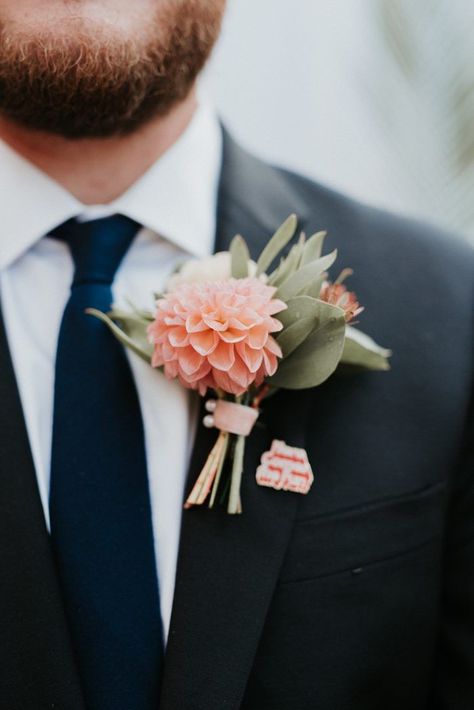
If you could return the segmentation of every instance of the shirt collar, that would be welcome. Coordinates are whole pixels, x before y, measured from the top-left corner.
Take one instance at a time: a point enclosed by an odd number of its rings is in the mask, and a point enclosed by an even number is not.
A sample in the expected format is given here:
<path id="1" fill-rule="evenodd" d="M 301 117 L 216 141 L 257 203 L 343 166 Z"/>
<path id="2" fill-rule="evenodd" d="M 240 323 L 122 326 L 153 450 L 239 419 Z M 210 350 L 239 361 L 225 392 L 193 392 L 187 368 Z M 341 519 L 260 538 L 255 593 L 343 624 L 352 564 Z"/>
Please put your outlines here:
<path id="1" fill-rule="evenodd" d="M 205 104 L 201 104 L 181 137 L 143 176 L 118 198 L 108 205 L 85 206 L 55 181 L 0 141 L 0 221 L 2 233 L 0 237 L 0 268 L 7 267 L 56 226 L 74 216 L 89 218 L 118 213 L 126 215 L 195 256 L 201 257 L 211 253 L 214 244 L 218 187 L 222 160 L 222 131 L 214 111 Z"/>

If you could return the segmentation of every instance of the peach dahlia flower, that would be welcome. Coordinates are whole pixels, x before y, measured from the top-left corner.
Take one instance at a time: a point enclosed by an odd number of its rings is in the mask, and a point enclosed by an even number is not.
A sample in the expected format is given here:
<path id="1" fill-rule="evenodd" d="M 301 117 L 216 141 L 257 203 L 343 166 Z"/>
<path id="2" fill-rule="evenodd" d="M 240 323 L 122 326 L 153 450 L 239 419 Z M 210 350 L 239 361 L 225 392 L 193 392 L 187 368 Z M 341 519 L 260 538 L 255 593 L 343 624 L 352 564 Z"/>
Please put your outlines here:
<path id="1" fill-rule="evenodd" d="M 155 319 L 148 329 L 149 340 L 154 346 L 152 361 L 154 368 L 163 366 L 165 375 L 170 379 L 178 378 L 185 387 L 198 390 L 203 396 L 208 388 L 220 389 L 230 394 L 238 395 L 243 393 L 253 384 L 259 386 L 266 376 L 274 375 L 278 365 L 277 358 L 282 356 L 281 349 L 271 334 L 282 330 L 282 324 L 272 316 L 288 307 L 285 303 L 273 297 L 277 289 L 264 284 L 255 277 L 182 284 L 158 300 Z"/>

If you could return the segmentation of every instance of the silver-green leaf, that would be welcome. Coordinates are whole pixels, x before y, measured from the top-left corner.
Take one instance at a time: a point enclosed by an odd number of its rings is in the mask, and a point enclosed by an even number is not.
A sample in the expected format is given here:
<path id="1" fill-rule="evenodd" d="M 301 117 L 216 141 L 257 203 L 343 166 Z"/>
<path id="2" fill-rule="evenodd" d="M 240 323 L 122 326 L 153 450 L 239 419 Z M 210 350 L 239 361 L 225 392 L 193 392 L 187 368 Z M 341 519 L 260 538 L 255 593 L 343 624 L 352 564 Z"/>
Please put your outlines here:
<path id="1" fill-rule="evenodd" d="M 284 247 L 290 242 L 296 232 L 298 221 L 296 215 L 292 213 L 278 229 L 263 250 L 257 262 L 257 276 L 265 272 Z"/>
<path id="2" fill-rule="evenodd" d="M 277 290 L 276 297 L 286 302 L 291 298 L 300 294 L 315 281 L 333 264 L 337 257 L 337 249 L 332 252 L 311 262 L 299 269 L 281 284 Z"/>
<path id="3" fill-rule="evenodd" d="M 309 284 L 301 291 L 301 295 L 305 295 L 314 298 L 318 299 L 320 296 L 323 284 L 328 275 L 326 271 L 321 274 Z"/>
<path id="4" fill-rule="evenodd" d="M 248 265 L 250 257 L 247 245 L 242 236 L 236 235 L 232 241 L 230 246 L 231 262 L 231 274 L 233 278 L 246 278 L 248 275 Z"/>
<path id="5" fill-rule="evenodd" d="M 344 345 L 346 324 L 343 310 L 335 306 L 319 301 L 319 307 L 320 313 L 315 326 L 310 335 L 286 358 L 281 361 L 275 374 L 268 381 L 271 386 L 290 389 L 304 389 L 317 386 L 324 382 L 336 369 L 341 357 Z"/>
<path id="6" fill-rule="evenodd" d="M 390 369 L 390 365 L 388 359 L 391 355 L 391 351 L 380 346 L 371 338 L 364 333 L 351 326 L 347 326 L 344 347 L 341 359 L 341 364 L 349 365 L 355 367 L 367 370 L 377 370 L 386 371 Z"/>
<path id="7" fill-rule="evenodd" d="M 282 323 L 284 328 L 277 337 L 278 343 L 282 349 L 283 357 L 287 357 L 298 347 L 299 347 L 315 328 L 318 323 L 321 309 L 320 302 L 315 299 L 305 296 L 300 296 L 289 300 L 287 304 L 288 308 L 277 316 Z"/>
<path id="8" fill-rule="evenodd" d="M 146 340 L 146 328 L 142 325 L 140 326 L 136 319 L 131 316 L 121 319 L 121 323 L 126 325 L 126 330 L 118 326 L 110 316 L 96 309 L 91 308 L 86 310 L 88 314 L 99 319 L 109 328 L 112 333 L 123 345 L 131 350 L 150 365 L 153 351 L 153 346 Z M 112 316 L 116 316 L 112 312 Z"/>
<path id="9" fill-rule="evenodd" d="M 319 258 L 320 258 L 325 237 L 326 237 L 327 233 L 326 231 L 321 231 L 308 238 L 304 246 L 304 249 L 301 261 L 301 266 L 303 266 Z"/>
<path id="10" fill-rule="evenodd" d="M 269 285 L 278 287 L 281 284 L 298 269 L 303 251 L 304 245 L 303 241 L 298 241 L 290 250 L 287 257 L 283 259 L 275 271 L 269 276 L 268 283 Z"/>

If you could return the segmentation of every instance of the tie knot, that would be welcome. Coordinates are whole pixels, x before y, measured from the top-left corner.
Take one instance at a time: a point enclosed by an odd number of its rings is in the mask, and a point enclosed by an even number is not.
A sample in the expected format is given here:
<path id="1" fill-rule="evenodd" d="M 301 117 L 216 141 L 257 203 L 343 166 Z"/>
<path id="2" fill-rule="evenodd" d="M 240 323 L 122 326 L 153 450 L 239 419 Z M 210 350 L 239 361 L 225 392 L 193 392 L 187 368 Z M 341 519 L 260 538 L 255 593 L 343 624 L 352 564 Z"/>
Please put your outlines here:
<path id="1" fill-rule="evenodd" d="M 70 219 L 53 230 L 48 236 L 58 239 L 68 244 L 74 263 L 75 269 L 73 285 L 78 285 L 84 283 L 97 283 L 112 284 L 116 272 L 124 256 L 141 226 L 137 222 L 122 215 L 116 215 L 84 222 L 78 222 L 76 218 Z"/>

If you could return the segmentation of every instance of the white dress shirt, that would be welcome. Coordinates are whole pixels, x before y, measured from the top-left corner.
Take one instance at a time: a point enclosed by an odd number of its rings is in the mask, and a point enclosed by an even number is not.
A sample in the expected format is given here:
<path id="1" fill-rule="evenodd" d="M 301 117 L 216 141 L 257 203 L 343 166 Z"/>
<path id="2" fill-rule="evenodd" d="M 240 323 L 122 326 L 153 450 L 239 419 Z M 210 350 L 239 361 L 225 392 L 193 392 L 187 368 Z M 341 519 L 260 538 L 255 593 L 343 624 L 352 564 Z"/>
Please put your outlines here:
<path id="1" fill-rule="evenodd" d="M 222 158 L 222 138 L 217 118 L 210 108 L 201 105 L 183 135 L 137 182 L 120 197 L 106 206 L 84 206 L 59 185 L 0 141 L 0 289 L 3 313 L 47 526 L 52 427 L 55 354 L 60 324 L 73 276 L 72 260 L 67 246 L 57 240 L 43 238 L 51 229 L 74 215 L 86 220 L 120 212 L 144 225 L 120 266 L 113 285 L 114 302 L 127 308 L 127 298 L 139 307 L 153 309 L 153 293 L 162 289 L 167 278 L 180 260 L 209 255 L 213 250 L 218 184 Z M 171 382 L 132 353 L 127 352 L 137 388 L 143 417 L 161 607 L 165 638 L 168 632 L 174 588 L 184 485 L 195 428 L 196 404 L 195 397 L 175 382 Z"/>

